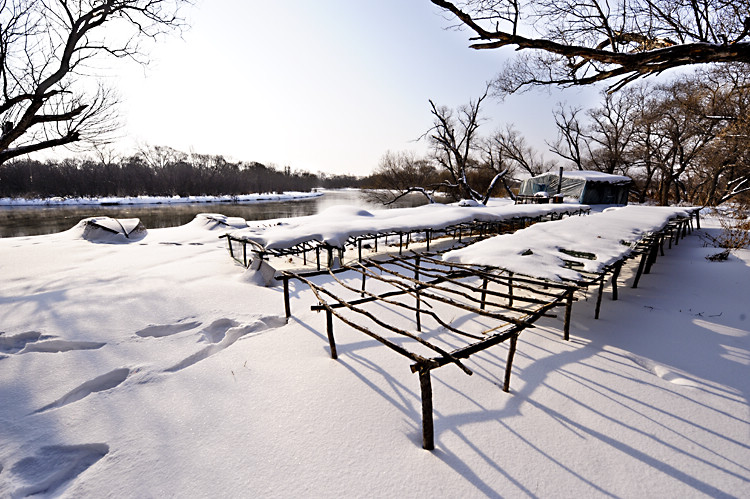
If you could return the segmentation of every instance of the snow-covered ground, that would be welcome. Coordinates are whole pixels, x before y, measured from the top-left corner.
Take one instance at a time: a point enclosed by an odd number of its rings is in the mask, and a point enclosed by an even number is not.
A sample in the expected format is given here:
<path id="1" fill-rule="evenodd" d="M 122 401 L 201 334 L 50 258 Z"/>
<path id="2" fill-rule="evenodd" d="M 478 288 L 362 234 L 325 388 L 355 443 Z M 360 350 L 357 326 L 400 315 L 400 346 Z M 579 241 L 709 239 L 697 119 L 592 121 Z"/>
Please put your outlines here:
<path id="1" fill-rule="evenodd" d="M 543 319 L 520 336 L 509 394 L 500 390 L 507 346 L 494 347 L 464 362 L 476 373 L 469 377 L 452 365 L 433 371 L 435 451 L 422 450 L 419 382 L 408 361 L 363 334 L 335 323 L 339 360 L 329 358 L 324 315 L 309 311 L 315 297 L 301 283 L 292 285 L 292 320 L 285 321 L 281 289 L 255 287 L 228 255 L 218 229 L 199 220 L 181 227 L 151 230 L 142 239 L 126 244 L 101 244 L 82 239 L 80 229 L 54 235 L 0 239 L 0 481 L 0 497 L 32 495 L 79 497 L 424 497 L 428 496 L 655 497 L 750 497 L 750 250 L 737 251 L 724 263 L 704 259 L 719 250 L 705 246 L 697 231 L 661 257 L 636 290 L 624 286 L 616 303 L 606 293 L 600 320 L 593 320 L 593 294 L 574 305 L 570 342 L 561 340 L 561 317 Z M 718 231 L 711 220 L 703 220 L 704 231 Z M 633 264 L 621 276 L 632 280 Z"/>
<path id="2" fill-rule="evenodd" d="M 0 198 L 0 206 L 18 207 L 23 206 L 77 206 L 100 205 L 135 205 L 168 204 L 211 203 L 234 202 L 246 203 L 291 200 L 322 196 L 323 192 L 286 192 L 282 193 L 248 194 L 233 196 L 147 196 L 125 197 L 106 197 L 86 198 L 78 197 L 68 198 L 58 197 L 35 199 L 37 198 Z"/>

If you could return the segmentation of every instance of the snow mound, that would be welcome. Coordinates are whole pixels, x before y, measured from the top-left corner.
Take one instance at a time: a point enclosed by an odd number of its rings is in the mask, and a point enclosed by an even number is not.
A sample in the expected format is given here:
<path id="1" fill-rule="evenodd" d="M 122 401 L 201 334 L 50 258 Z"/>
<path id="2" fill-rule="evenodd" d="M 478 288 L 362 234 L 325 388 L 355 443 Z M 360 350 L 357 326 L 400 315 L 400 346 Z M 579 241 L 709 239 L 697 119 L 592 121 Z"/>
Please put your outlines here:
<path id="1" fill-rule="evenodd" d="M 128 243 L 141 240 L 146 236 L 147 232 L 145 227 L 138 218 L 122 219 L 116 219 L 108 217 L 90 217 L 82 220 L 68 232 L 75 237 L 93 242 L 102 243 Z"/>
<path id="2" fill-rule="evenodd" d="M 351 205 L 336 205 L 323 210 L 320 214 L 325 216 L 342 217 L 373 217 L 372 213 L 359 207 Z"/>
<path id="3" fill-rule="evenodd" d="M 229 217 L 221 214 L 209 213 L 201 213 L 195 216 L 193 221 L 189 222 L 188 225 L 202 228 L 210 230 L 231 228 L 236 229 L 247 228 L 247 223 L 245 219 L 240 217 Z"/>

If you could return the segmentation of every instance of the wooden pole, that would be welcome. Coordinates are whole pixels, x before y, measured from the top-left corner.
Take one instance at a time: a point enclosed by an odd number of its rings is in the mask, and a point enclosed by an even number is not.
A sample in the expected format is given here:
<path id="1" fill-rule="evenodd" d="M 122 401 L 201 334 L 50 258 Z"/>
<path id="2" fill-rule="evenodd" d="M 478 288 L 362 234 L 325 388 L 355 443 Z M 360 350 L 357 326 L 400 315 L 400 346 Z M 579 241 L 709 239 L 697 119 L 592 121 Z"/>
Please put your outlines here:
<path id="1" fill-rule="evenodd" d="M 433 413 L 432 393 L 430 371 L 425 368 L 419 368 L 419 374 L 422 403 L 422 419 L 423 441 L 423 448 L 427 450 L 434 450 L 434 436 Z"/>
<path id="2" fill-rule="evenodd" d="M 615 267 L 612 277 L 612 300 L 615 301 L 618 299 L 617 279 L 619 276 L 623 262 L 618 262 Z"/>
<path id="3" fill-rule="evenodd" d="M 417 331 L 421 332 L 421 313 L 420 315 L 421 301 L 419 291 L 419 286 L 416 284 L 414 289 L 416 301 L 416 327 Z M 419 282 L 419 273 L 420 257 L 417 255 L 415 258 L 414 280 Z"/>
<path id="4" fill-rule="evenodd" d="M 643 253 L 640 261 L 632 287 L 633 288 L 637 288 L 639 281 L 644 269 L 646 261 L 649 256 L 649 252 L 647 251 Z"/>
<path id="5" fill-rule="evenodd" d="M 512 364 L 514 356 L 516 349 L 518 334 L 514 334 L 510 339 L 510 343 L 506 366 L 504 382 L 503 389 L 504 392 L 509 392 L 511 372 L 512 368 Z"/>
<path id="6" fill-rule="evenodd" d="M 286 318 L 289 318 L 291 314 L 290 311 L 289 283 L 289 276 L 284 276 L 283 281 L 284 302 Z"/>
<path id="7" fill-rule="evenodd" d="M 327 334 L 328 336 L 332 359 L 337 359 L 337 352 L 334 338 L 333 333 L 333 320 L 331 311 L 328 309 L 326 309 L 326 318 Z"/>
<path id="8" fill-rule="evenodd" d="M 595 319 L 599 319 L 602 297 L 604 285 L 605 277 L 606 274 L 602 274 L 600 278 L 597 298 L 595 310 Z"/>
<path id="9" fill-rule="evenodd" d="M 574 290 L 572 288 L 567 291 L 565 310 L 564 327 L 564 340 L 569 342 L 570 325 L 573 297 Z"/>
<path id="10" fill-rule="evenodd" d="M 482 287 L 481 299 L 480 304 L 480 309 L 484 310 L 486 305 L 486 294 L 488 283 L 488 282 L 487 277 L 483 278 Z"/>
<path id="11" fill-rule="evenodd" d="M 508 287 L 508 292 L 509 296 L 508 301 L 509 306 L 513 307 L 513 272 L 509 272 Z"/>
<path id="12" fill-rule="evenodd" d="M 658 253 L 658 245 L 656 240 L 649 242 L 650 245 L 649 250 L 649 254 L 644 271 L 645 274 L 650 274 L 651 268 L 656 261 Z"/>

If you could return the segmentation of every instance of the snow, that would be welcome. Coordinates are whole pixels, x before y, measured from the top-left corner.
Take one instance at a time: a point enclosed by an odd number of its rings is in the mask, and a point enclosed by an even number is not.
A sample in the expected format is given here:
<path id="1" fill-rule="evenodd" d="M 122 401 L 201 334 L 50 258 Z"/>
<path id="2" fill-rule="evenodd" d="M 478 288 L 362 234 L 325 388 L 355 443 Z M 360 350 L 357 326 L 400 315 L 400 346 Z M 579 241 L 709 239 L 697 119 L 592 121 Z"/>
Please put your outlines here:
<path id="1" fill-rule="evenodd" d="M 567 178 L 572 178 L 590 181 L 614 183 L 627 182 L 631 182 L 631 180 L 628 176 L 615 175 L 597 171 L 577 170 L 575 171 L 563 171 L 563 176 Z"/>
<path id="2" fill-rule="evenodd" d="M 511 234 L 503 234 L 445 254 L 444 260 L 458 263 L 493 266 L 532 277 L 555 280 L 582 280 L 581 274 L 573 269 L 564 267 L 566 262 L 582 263 L 585 271 L 598 272 L 629 255 L 634 244 L 648 234 L 663 229 L 671 218 L 689 216 L 689 209 L 676 207 L 632 206 L 609 208 L 603 212 L 583 217 L 572 217 L 544 224 L 536 224 Z M 571 252 L 593 254 L 595 258 L 591 259 L 572 256 Z"/>
<path id="3" fill-rule="evenodd" d="M 357 207 L 344 205 L 332 207 L 316 215 L 273 221 L 265 221 L 257 226 L 229 232 L 232 238 L 257 242 L 267 249 L 289 248 L 307 241 L 316 240 L 332 246 L 341 247 L 349 238 L 370 234 L 382 234 L 393 232 L 419 231 L 428 229 L 440 230 L 463 223 L 475 221 L 501 221 L 527 217 L 533 218 L 554 213 L 570 213 L 580 210 L 588 210 L 589 206 L 576 204 L 516 205 L 495 200 L 495 204 L 481 205 L 469 204 L 457 205 L 429 204 L 414 208 L 404 208 L 376 210 L 367 211 Z"/>
<path id="4" fill-rule="evenodd" d="M 750 277 L 750 250 L 739 250 L 722 264 L 705 260 L 714 252 L 695 232 L 660 258 L 636 290 L 624 287 L 615 303 L 606 291 L 601 320 L 593 320 L 593 301 L 583 297 L 574 305 L 570 342 L 561 340 L 562 316 L 544 318 L 520 336 L 509 394 L 499 390 L 508 346 L 494 347 L 465 361 L 475 374 L 471 377 L 450 365 L 433 372 L 436 451 L 422 450 L 419 383 L 404 358 L 357 331 L 335 322 L 339 360 L 329 358 L 324 315 L 309 311 L 315 299 L 304 285 L 292 283 L 292 320 L 285 321 L 281 288 L 263 288 L 246 282 L 243 268 L 233 263 L 218 236 L 227 228 L 213 218 L 203 217 L 181 227 L 149 230 L 143 239 L 127 244 L 92 243 L 73 230 L 51 235 L 0 239 L 0 497 L 164 497 L 502 496 L 581 497 L 750 497 L 750 307 L 747 300 Z M 716 221 L 702 220 L 703 231 L 717 235 Z M 406 320 L 383 307 L 382 320 Z M 624 268 L 621 280 L 633 280 L 633 266 Z"/>
<path id="5" fill-rule="evenodd" d="M 233 196 L 149 196 L 121 197 L 69 198 L 57 197 L 40 199 L 32 198 L 0 198 L 0 206 L 70 206 L 93 205 L 133 205 L 166 204 L 211 203 L 233 202 L 244 203 L 276 201 L 281 201 L 322 196 L 322 192 L 287 192 L 283 193 L 248 194 Z"/>

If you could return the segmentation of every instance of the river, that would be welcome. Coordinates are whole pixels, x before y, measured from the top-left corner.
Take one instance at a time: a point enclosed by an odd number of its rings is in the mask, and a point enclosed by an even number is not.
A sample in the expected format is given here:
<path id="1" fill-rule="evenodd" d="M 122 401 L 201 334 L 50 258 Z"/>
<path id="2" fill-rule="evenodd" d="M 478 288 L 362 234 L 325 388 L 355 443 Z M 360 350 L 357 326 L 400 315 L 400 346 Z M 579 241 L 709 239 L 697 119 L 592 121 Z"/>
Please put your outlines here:
<path id="1" fill-rule="evenodd" d="M 114 218 L 139 218 L 147 228 L 157 228 L 178 226 L 190 222 L 198 213 L 219 213 L 229 216 L 241 217 L 247 220 L 258 220 L 293 217 L 315 214 L 331 206 L 345 204 L 354 205 L 369 209 L 380 209 L 384 207 L 369 201 L 364 193 L 356 190 L 325 190 L 323 196 L 299 200 L 252 203 L 207 203 L 160 205 L 81 206 L 47 206 L 13 207 L 0 206 L 0 238 L 39 235 L 60 232 L 71 228 L 84 218 L 96 216 L 106 216 Z M 403 198 L 389 207 L 406 207 L 417 206 L 425 203 L 425 197 L 416 194 Z"/>

